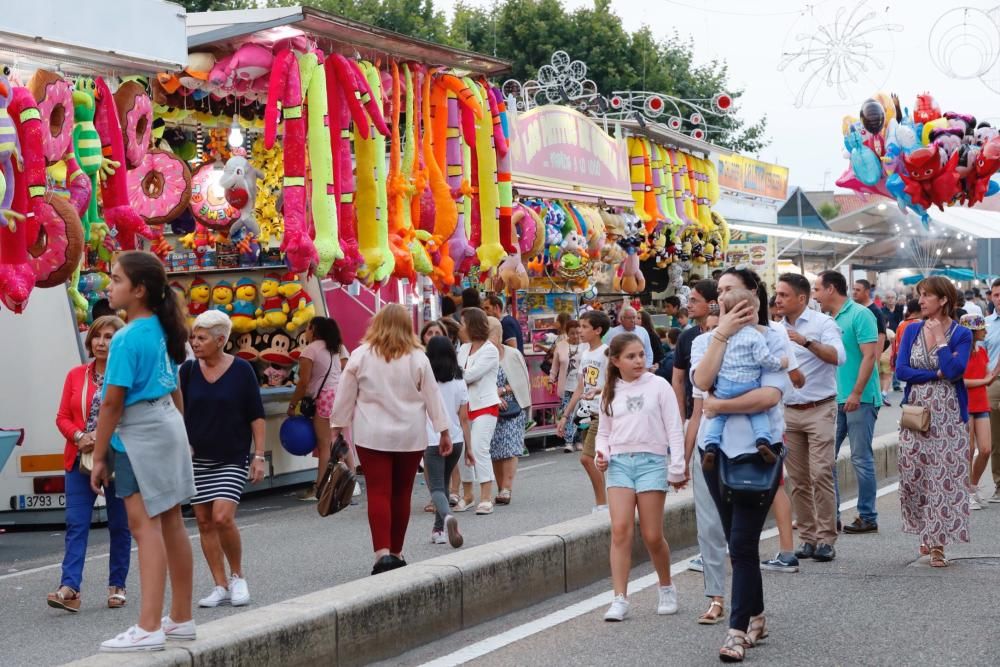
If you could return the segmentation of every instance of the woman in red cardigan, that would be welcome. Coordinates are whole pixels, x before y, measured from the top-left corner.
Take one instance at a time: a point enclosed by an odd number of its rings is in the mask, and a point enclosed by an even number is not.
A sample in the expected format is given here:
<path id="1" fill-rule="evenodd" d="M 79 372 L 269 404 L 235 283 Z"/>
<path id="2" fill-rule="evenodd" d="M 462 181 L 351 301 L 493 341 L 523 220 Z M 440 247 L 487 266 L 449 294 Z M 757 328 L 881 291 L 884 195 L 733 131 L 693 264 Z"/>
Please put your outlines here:
<path id="1" fill-rule="evenodd" d="M 82 472 L 80 468 L 81 455 L 91 453 L 94 448 L 97 419 L 101 402 L 101 388 L 112 336 L 125 325 L 117 316 L 101 316 L 93 322 L 86 337 L 85 346 L 93 361 L 71 369 L 67 375 L 56 421 L 58 429 L 66 439 L 64 451 L 66 506 L 65 554 L 62 564 L 61 586 L 47 597 L 49 606 L 71 612 L 79 611 L 81 604 L 80 588 L 94 503 L 97 497 L 90 486 L 90 471 Z M 110 536 L 110 572 L 107 604 L 109 608 L 120 608 L 126 604 L 126 582 L 130 561 L 131 540 L 124 503 L 115 493 L 114 483 L 110 482 L 104 489 Z"/>

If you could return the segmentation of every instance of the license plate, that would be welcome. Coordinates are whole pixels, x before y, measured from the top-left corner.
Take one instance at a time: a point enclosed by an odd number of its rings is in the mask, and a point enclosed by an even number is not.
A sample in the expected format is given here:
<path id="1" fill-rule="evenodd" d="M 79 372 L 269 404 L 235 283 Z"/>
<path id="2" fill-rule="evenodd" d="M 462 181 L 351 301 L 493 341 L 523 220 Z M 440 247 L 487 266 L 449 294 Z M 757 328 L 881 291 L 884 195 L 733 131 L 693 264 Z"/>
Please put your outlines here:
<path id="1" fill-rule="evenodd" d="M 16 510 L 54 509 L 65 508 L 66 504 L 66 498 L 65 494 L 37 494 L 35 495 L 22 495 L 16 496 Z"/>

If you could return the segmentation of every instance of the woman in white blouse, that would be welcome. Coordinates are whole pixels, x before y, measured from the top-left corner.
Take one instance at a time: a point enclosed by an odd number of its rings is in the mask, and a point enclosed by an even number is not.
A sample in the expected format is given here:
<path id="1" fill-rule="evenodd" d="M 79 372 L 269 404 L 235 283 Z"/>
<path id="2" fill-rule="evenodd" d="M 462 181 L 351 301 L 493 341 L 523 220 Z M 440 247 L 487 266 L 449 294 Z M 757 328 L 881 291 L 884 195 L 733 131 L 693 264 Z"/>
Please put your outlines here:
<path id="1" fill-rule="evenodd" d="M 468 511 L 473 505 L 473 482 L 478 481 L 480 485 L 480 501 L 476 507 L 476 514 L 489 514 L 493 513 L 492 493 L 493 471 L 491 463 L 490 446 L 497 423 L 501 401 L 497 389 L 497 379 L 500 360 L 499 351 L 489 340 L 489 325 L 487 315 L 480 308 L 464 308 L 462 312 L 463 339 L 470 341 L 462 345 L 458 353 L 458 363 L 462 368 L 469 392 L 469 419 L 471 423 L 471 448 L 475 458 L 475 466 L 469 466 L 462 460 L 460 471 L 464 496 L 454 508 L 456 512 Z"/>

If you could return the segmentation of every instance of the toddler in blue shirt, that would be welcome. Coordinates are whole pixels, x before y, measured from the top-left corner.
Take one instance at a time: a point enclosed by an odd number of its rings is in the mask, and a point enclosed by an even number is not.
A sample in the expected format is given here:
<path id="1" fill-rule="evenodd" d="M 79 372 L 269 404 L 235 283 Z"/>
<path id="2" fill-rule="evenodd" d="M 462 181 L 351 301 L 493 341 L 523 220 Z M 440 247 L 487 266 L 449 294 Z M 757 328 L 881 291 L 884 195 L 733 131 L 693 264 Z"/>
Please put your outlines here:
<path id="1" fill-rule="evenodd" d="M 763 370 L 780 371 L 788 367 L 788 357 L 779 358 L 770 353 L 764 334 L 765 328 L 754 323 L 748 323 L 728 339 L 722 363 L 713 390 L 714 397 L 721 399 L 733 399 L 760 387 Z M 762 458 L 769 463 L 776 462 L 776 457 L 771 445 L 775 436 L 771 433 L 769 416 L 766 411 L 747 415 L 754 433 L 755 443 Z M 711 470 L 715 464 L 728 414 L 716 414 L 707 420 L 705 432 L 705 453 L 702 462 L 705 469 Z M 747 289 L 732 290 L 721 296 L 728 313 L 744 301 L 756 312 L 759 306 L 757 297 Z"/>

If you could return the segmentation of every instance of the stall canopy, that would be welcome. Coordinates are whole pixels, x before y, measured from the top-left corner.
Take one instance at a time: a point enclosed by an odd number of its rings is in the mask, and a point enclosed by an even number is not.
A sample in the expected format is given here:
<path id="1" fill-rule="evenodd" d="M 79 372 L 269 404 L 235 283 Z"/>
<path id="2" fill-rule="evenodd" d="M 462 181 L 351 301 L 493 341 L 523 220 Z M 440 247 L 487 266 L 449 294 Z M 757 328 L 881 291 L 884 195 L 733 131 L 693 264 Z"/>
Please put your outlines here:
<path id="1" fill-rule="evenodd" d="M 930 275 L 935 276 L 943 276 L 952 280 L 970 282 L 976 280 L 987 282 L 993 277 L 987 274 L 983 274 L 977 273 L 971 269 L 965 268 L 951 267 L 949 268 L 937 269 L 930 271 Z M 924 273 L 914 275 L 905 277 L 900 281 L 905 285 L 909 286 L 917 284 L 925 277 Z"/>
<path id="2" fill-rule="evenodd" d="M 63 72 L 90 75 L 119 71 L 123 74 L 151 73 L 182 68 L 187 61 L 187 51 L 185 47 L 185 15 L 181 6 L 160 0 L 87 0 L 85 9 L 79 0 L 46 0 L 33 2 L 11 3 L 0 22 L 0 59 L 16 68 L 33 69 L 55 61 Z"/>
<path id="3" fill-rule="evenodd" d="M 325 52 L 338 51 L 348 56 L 359 54 L 374 61 L 381 54 L 475 72 L 492 76 L 510 70 L 510 61 L 444 46 L 431 42 L 406 36 L 305 6 L 279 8 L 207 12 L 187 14 L 188 47 L 192 50 L 220 47 L 232 51 L 253 36 L 255 41 L 276 41 L 302 34 L 310 34 Z"/>

